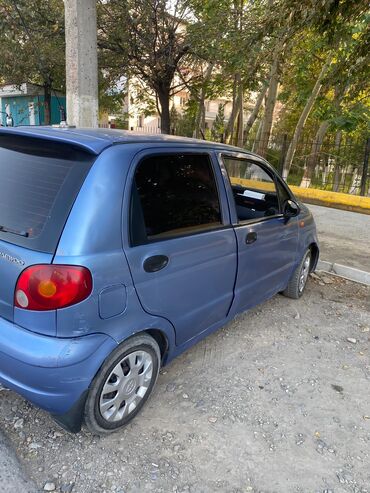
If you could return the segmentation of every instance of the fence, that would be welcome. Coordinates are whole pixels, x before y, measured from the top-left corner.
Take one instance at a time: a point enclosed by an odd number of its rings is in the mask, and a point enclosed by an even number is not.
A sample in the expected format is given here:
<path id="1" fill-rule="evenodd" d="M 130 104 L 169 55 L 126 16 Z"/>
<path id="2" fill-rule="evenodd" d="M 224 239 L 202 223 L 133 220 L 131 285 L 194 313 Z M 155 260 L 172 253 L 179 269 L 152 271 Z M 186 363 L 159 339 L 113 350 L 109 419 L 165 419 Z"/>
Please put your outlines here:
<path id="1" fill-rule="evenodd" d="M 302 139 L 298 142 L 292 165 L 288 177 L 288 183 L 306 188 L 310 187 L 326 190 L 361 195 L 370 195 L 370 177 L 369 168 L 370 138 L 360 141 L 356 141 L 348 137 L 336 141 L 327 138 L 323 143 Z M 287 135 L 271 137 L 265 157 L 281 173 L 290 142 Z M 260 141 L 247 141 L 245 147 L 249 150 L 258 152 Z"/>
<path id="2" fill-rule="evenodd" d="M 149 125 L 147 126 L 138 126 L 130 127 L 130 131 L 137 132 L 135 133 L 152 134 L 160 134 L 161 132 L 160 126 L 159 128 L 158 125 Z"/>

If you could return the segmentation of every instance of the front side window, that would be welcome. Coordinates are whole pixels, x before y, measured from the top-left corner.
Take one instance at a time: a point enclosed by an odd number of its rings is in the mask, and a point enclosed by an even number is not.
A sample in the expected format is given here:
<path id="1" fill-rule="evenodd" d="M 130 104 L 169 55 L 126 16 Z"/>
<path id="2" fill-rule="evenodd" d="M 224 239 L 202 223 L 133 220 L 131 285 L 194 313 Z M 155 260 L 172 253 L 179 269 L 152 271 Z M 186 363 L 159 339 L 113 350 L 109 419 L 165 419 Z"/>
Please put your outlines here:
<path id="1" fill-rule="evenodd" d="M 131 203 L 131 240 L 134 245 L 140 244 L 165 237 L 180 235 L 218 227 L 222 224 L 220 206 L 215 178 L 210 160 L 207 155 L 167 154 L 148 157 L 142 160 L 137 167 L 134 180 Z"/>
<path id="2" fill-rule="evenodd" d="M 283 205 L 286 201 L 291 199 L 291 197 L 290 195 L 278 178 L 277 181 L 277 185 L 280 201 L 281 206 L 283 206 Z"/>
<path id="3" fill-rule="evenodd" d="M 243 221 L 259 219 L 277 215 L 280 213 L 278 195 L 274 180 L 261 166 L 253 161 L 224 156 L 223 160 L 229 176 L 233 192 L 238 220 Z"/>

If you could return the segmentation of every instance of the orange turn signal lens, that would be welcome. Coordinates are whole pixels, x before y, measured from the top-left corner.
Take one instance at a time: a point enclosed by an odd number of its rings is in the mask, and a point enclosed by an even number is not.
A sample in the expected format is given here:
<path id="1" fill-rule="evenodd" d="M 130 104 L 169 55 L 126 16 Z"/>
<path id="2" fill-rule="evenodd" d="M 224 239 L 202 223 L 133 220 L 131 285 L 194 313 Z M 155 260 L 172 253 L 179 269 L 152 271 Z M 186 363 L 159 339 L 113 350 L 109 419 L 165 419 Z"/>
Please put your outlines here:
<path id="1" fill-rule="evenodd" d="M 44 280 L 39 283 L 38 287 L 38 291 L 40 295 L 44 297 L 49 298 L 55 295 L 57 290 L 57 286 L 56 285 L 53 281 L 49 280 Z"/>

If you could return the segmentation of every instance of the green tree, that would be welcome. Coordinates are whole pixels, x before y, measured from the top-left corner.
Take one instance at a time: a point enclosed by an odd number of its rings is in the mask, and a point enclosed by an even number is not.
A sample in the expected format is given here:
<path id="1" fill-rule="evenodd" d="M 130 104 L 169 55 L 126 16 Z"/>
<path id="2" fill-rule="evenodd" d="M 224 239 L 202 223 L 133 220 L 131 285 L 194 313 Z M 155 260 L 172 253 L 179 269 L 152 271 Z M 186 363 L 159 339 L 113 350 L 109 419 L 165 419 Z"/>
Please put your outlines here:
<path id="1" fill-rule="evenodd" d="M 100 60 L 103 68 L 111 77 L 114 82 L 121 77 L 132 77 L 141 79 L 155 94 L 159 101 L 159 108 L 161 119 L 161 129 L 163 133 L 170 133 L 170 100 L 172 95 L 178 91 L 182 83 L 177 84 L 175 77 L 183 60 L 189 52 L 189 47 L 186 27 L 188 10 L 185 2 L 178 0 L 173 1 L 159 0 L 129 0 L 125 1 L 115 0 L 99 1 L 98 10 L 99 38 L 98 42 L 101 52 Z"/>
<path id="2" fill-rule="evenodd" d="M 214 122 L 211 129 L 211 137 L 213 141 L 221 141 L 221 143 L 224 139 L 225 125 L 225 116 L 224 109 L 225 105 L 223 104 L 219 104 L 218 111 Z"/>
<path id="3" fill-rule="evenodd" d="M 365 88 L 369 86 L 367 74 L 368 64 L 364 51 L 369 39 L 369 30 L 366 13 L 352 22 L 347 22 L 335 37 L 331 33 L 330 42 L 325 35 L 317 37 L 318 33 L 316 29 L 307 30 L 305 39 L 294 45 L 290 53 L 289 68 L 283 78 L 283 91 L 281 97 L 285 102 L 291 123 L 296 118 L 293 135 L 285 161 L 283 175 L 287 177 L 294 158 L 296 147 L 307 123 L 310 130 L 317 132 L 311 135 L 314 141 L 302 183 L 307 185 L 310 181 L 316 158 L 328 130 L 344 130 L 338 124 L 349 100 L 356 100 Z"/>
<path id="4" fill-rule="evenodd" d="M 263 60 L 266 40 L 269 34 L 264 25 L 264 2 L 259 0 L 252 2 L 245 0 L 192 0 L 191 3 L 194 14 L 194 21 L 189 27 L 192 54 L 208 66 L 212 66 L 212 79 L 204 78 L 208 94 L 206 99 L 219 96 L 229 96 L 232 103 L 232 110 L 225 129 L 225 140 L 243 145 L 244 113 L 244 101 L 247 94 L 261 87 L 261 80 L 265 78 L 266 66 Z M 204 106 L 204 99 L 199 97 L 199 104 Z M 201 108 L 199 112 L 205 111 Z"/>
<path id="5" fill-rule="evenodd" d="M 0 60 L 0 77 L 4 83 L 19 85 L 26 82 L 43 85 L 45 98 L 44 107 L 44 124 L 50 124 L 50 115 L 51 95 L 53 89 L 64 90 L 65 84 L 65 52 L 64 29 L 64 4 L 58 0 L 0 0 L 0 37 L 1 41 Z"/>

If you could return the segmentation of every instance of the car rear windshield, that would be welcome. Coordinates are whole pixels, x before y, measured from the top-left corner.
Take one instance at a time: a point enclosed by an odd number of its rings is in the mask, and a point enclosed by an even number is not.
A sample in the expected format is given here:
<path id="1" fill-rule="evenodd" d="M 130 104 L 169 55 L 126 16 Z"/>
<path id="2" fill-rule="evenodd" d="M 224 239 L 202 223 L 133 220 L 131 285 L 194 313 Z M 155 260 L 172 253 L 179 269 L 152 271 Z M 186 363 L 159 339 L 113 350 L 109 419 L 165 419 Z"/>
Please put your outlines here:
<path id="1" fill-rule="evenodd" d="M 34 250 L 50 253 L 54 253 L 61 233 L 73 203 L 95 157 L 68 144 L 21 136 L 0 135 L 0 239 L 21 246 Z"/>

